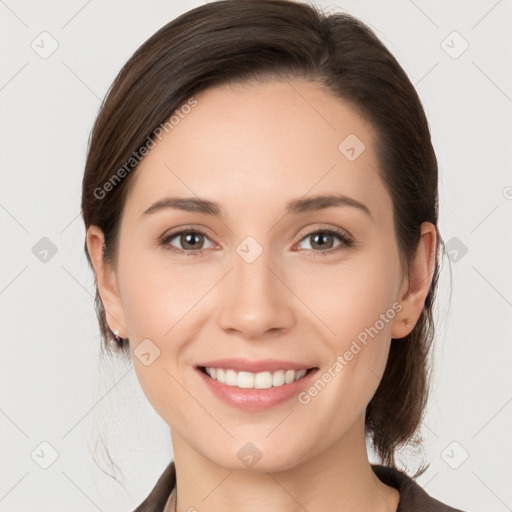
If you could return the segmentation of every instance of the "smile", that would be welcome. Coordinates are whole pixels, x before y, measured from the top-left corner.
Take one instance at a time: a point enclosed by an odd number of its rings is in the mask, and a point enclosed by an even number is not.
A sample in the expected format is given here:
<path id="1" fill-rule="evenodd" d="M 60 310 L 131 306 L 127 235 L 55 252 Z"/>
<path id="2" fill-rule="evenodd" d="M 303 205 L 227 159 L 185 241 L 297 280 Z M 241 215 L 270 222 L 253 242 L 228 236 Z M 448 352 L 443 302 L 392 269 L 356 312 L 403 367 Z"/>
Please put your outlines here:
<path id="1" fill-rule="evenodd" d="M 285 370 L 278 370 L 273 372 L 265 371 L 256 373 L 245 371 L 237 371 L 229 369 L 203 367 L 200 369 L 211 378 L 221 383 L 226 385 L 243 389 L 268 389 L 273 387 L 277 387 L 294 382 L 302 378 L 314 368 L 295 370 L 291 369 Z"/>

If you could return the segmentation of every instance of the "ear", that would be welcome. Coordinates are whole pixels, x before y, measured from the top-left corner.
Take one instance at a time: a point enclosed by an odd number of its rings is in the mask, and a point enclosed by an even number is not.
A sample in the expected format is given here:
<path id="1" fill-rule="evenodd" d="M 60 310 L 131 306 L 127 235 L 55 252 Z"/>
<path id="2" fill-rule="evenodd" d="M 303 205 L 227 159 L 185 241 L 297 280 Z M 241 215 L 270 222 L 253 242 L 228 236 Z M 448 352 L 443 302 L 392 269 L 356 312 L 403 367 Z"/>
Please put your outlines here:
<path id="1" fill-rule="evenodd" d="M 128 332 L 126 328 L 125 315 L 119 292 L 116 273 L 112 265 L 106 262 L 104 258 L 104 235 L 101 229 L 97 226 L 91 225 L 88 229 L 86 235 L 86 240 L 88 251 L 92 261 L 96 277 L 96 281 L 101 299 L 106 313 L 106 320 L 109 326 L 112 331 L 118 331 L 118 335 L 123 338 L 128 338 Z"/>
<path id="2" fill-rule="evenodd" d="M 429 222 L 423 222 L 421 226 L 421 234 L 420 239 L 415 257 L 410 266 L 409 278 L 406 277 L 399 293 L 399 301 L 403 308 L 393 321 L 392 332 L 392 338 L 397 339 L 403 338 L 411 332 L 419 318 L 424 308 L 425 301 L 429 291 L 434 271 L 436 257 L 437 235 L 435 226 Z M 409 327 L 405 326 L 408 321 Z"/>

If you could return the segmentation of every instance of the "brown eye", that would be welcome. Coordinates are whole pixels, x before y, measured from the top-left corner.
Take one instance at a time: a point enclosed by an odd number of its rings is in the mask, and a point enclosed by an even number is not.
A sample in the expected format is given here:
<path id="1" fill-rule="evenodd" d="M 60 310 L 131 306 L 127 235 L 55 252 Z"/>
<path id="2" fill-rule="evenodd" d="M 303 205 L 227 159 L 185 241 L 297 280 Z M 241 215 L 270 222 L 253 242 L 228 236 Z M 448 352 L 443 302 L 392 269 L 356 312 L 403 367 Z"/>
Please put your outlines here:
<path id="1" fill-rule="evenodd" d="M 179 235 L 179 239 L 180 243 L 184 249 L 195 250 L 201 247 L 204 242 L 204 236 L 198 233 L 193 232 Z"/>
<path id="2" fill-rule="evenodd" d="M 311 240 L 310 247 L 305 249 L 311 250 L 315 253 L 321 253 L 321 255 L 334 253 L 345 248 L 353 246 L 353 241 L 342 232 L 340 231 L 329 229 L 321 229 L 310 233 L 304 237 L 301 241 L 302 242 L 306 240 Z M 341 241 L 336 245 L 335 239 Z"/>
<path id="3" fill-rule="evenodd" d="M 195 254 L 203 251 L 205 240 L 209 240 L 205 233 L 193 230 L 183 230 L 178 232 L 172 233 L 164 237 L 161 242 L 161 245 L 172 252 L 177 253 L 190 253 Z M 178 247 L 170 242 L 177 239 Z"/>

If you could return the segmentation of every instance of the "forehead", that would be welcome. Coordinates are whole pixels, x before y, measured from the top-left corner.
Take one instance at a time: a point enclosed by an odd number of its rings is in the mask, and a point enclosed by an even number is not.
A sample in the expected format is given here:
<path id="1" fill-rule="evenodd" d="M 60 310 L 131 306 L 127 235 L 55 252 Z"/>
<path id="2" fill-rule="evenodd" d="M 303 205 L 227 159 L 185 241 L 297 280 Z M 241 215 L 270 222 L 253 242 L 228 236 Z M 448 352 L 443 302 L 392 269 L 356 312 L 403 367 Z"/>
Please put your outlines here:
<path id="1" fill-rule="evenodd" d="M 367 203 L 374 203 L 388 194 L 378 174 L 378 163 L 375 153 L 375 132 L 350 104 L 328 93 L 318 83 L 301 81 L 287 82 L 276 81 L 253 85 L 223 85 L 208 89 L 195 96 L 197 103 L 193 108 L 184 110 L 168 133 L 164 133 L 135 170 L 128 200 L 131 208 L 139 214 L 153 202 L 167 195 L 198 196 L 226 204 L 227 214 L 232 207 L 237 216 L 246 208 L 254 214 L 262 205 L 285 204 L 290 197 L 337 192 Z"/>

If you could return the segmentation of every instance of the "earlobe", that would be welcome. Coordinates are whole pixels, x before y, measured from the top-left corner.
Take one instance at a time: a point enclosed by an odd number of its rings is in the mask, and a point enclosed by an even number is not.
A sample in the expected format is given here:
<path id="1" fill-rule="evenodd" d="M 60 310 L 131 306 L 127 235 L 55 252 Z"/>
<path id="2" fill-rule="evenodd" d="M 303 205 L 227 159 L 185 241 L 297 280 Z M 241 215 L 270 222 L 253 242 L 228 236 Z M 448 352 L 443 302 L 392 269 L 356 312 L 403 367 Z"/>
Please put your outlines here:
<path id="1" fill-rule="evenodd" d="M 117 277 L 113 265 L 105 261 L 104 256 L 104 235 L 101 229 L 96 226 L 92 225 L 87 229 L 86 240 L 88 250 L 94 269 L 98 289 L 105 311 L 107 324 L 113 332 L 117 331 L 122 338 L 128 338 L 128 333 L 126 328 L 124 311 L 119 292 L 117 282 Z"/>
<path id="2" fill-rule="evenodd" d="M 424 307 L 426 298 L 430 288 L 435 267 L 437 244 L 437 235 L 436 228 L 431 222 L 424 222 L 421 226 L 421 230 L 420 239 L 415 257 L 410 266 L 409 279 L 405 281 L 405 286 L 400 291 L 400 301 L 402 308 L 400 314 L 396 317 L 392 327 L 392 338 L 399 339 L 408 335 L 414 327 L 420 317 Z"/>

